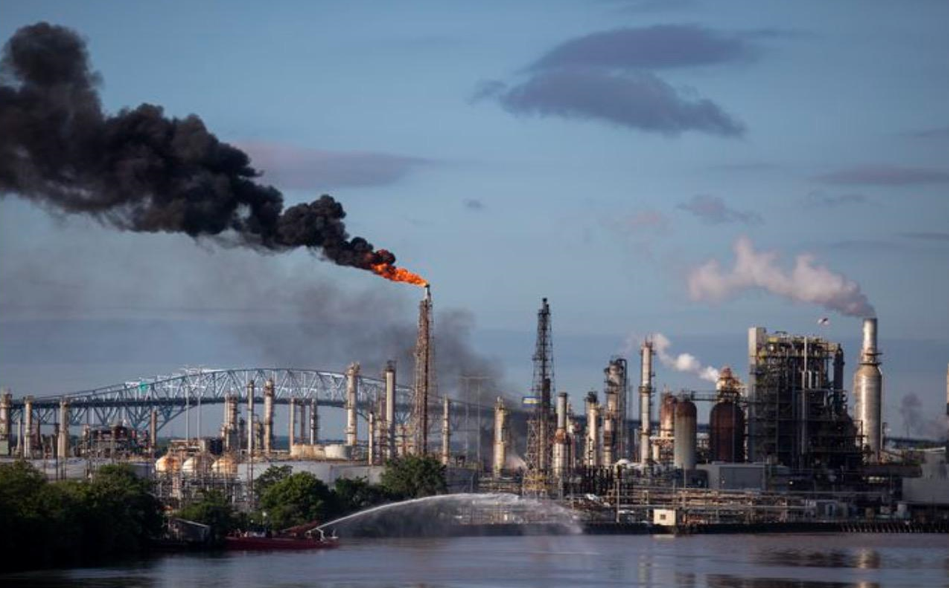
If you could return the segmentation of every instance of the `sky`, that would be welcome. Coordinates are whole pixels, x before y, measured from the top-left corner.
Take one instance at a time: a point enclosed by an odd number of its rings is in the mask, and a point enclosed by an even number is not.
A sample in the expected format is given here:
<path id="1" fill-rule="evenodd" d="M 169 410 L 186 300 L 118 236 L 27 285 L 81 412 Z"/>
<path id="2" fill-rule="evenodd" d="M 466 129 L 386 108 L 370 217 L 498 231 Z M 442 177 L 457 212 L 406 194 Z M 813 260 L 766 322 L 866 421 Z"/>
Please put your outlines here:
<path id="1" fill-rule="evenodd" d="M 241 148 L 290 206 L 329 193 L 344 204 L 347 230 L 395 253 L 399 263 L 431 280 L 436 307 L 455 338 L 504 374 L 502 387 L 516 395 L 529 391 L 537 309 L 545 296 L 552 306 L 556 388 L 570 392 L 577 407 L 586 390 L 602 388 L 603 368 L 618 353 L 638 366 L 638 343 L 646 334 L 664 333 L 671 354 L 691 353 L 702 366 L 747 368 L 747 327 L 819 335 L 844 343 L 849 367 L 856 366 L 861 314 L 878 314 L 886 392 L 884 417 L 893 433 L 906 434 L 909 405 L 924 419 L 943 413 L 949 352 L 949 271 L 949 4 L 942 2 L 711 2 L 689 1 L 323 3 L 171 2 L 153 3 L 11 1 L 0 4 L 0 36 L 5 42 L 21 27 L 43 21 L 72 28 L 85 39 L 107 114 L 144 103 L 161 105 L 169 118 L 197 114 L 220 140 Z M 54 206 L 8 193 L 0 199 L 0 384 L 19 394 L 60 394 L 195 366 L 233 367 L 291 364 L 341 371 L 348 361 L 388 354 L 371 325 L 386 322 L 412 327 L 419 291 L 301 251 L 265 254 L 207 238 L 115 230 L 106 219 L 66 214 Z M 659 366 L 658 383 L 701 390 L 712 386 L 692 373 Z"/>

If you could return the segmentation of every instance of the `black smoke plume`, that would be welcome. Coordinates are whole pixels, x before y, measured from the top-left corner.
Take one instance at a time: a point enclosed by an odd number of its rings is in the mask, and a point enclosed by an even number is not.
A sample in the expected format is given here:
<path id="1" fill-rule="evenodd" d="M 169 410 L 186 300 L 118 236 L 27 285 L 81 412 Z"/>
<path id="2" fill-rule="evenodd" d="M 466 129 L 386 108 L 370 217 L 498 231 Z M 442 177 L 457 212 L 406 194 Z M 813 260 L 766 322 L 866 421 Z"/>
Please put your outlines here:
<path id="1" fill-rule="evenodd" d="M 285 208 L 280 191 L 254 181 L 259 176 L 246 153 L 217 139 L 194 114 L 182 119 L 165 117 L 162 107 L 146 103 L 111 116 L 103 112 L 97 88 L 101 77 L 91 69 L 86 44 L 75 31 L 43 22 L 19 29 L 6 44 L 0 66 L 0 194 L 16 194 L 65 213 L 90 215 L 107 224 L 127 231 L 180 233 L 272 251 L 306 247 L 341 265 L 367 269 L 380 264 L 392 265 L 396 258 L 386 250 L 377 250 L 362 237 L 349 237 L 343 222 L 345 215 L 342 205 L 327 194 L 314 201 Z"/>

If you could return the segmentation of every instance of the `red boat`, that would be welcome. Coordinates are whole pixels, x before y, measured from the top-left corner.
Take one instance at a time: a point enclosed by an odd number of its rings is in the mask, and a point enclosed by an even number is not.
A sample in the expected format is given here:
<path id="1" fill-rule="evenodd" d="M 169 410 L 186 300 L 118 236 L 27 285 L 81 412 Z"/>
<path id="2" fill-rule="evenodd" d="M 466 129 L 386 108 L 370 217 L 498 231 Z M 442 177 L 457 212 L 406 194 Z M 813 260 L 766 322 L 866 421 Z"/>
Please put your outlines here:
<path id="1" fill-rule="evenodd" d="M 338 546 L 338 539 L 334 537 L 326 537 L 322 531 L 314 527 L 318 522 L 311 523 L 281 531 L 276 534 L 251 532 L 238 533 L 225 537 L 225 548 L 229 550 L 302 550 L 334 548 Z"/>

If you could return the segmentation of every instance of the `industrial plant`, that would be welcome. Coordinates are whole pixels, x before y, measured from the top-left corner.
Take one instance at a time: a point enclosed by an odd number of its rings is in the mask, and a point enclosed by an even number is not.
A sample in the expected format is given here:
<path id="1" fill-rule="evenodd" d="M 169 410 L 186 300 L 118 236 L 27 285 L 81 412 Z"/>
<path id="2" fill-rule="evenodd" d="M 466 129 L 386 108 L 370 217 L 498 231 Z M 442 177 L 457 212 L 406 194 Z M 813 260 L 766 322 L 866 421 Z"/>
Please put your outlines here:
<path id="1" fill-rule="evenodd" d="M 894 531 L 944 529 L 949 521 L 949 491 L 945 446 L 895 445 L 884 436 L 884 387 L 877 317 L 864 318 L 862 346 L 850 375 L 843 345 L 823 338 L 752 327 L 748 331 L 748 370 L 722 366 L 714 390 L 656 390 L 656 344 L 649 336 L 640 342 L 639 358 L 605 358 L 602 391 L 569 392 L 556 390 L 551 305 L 545 298 L 538 312 L 531 393 L 520 397 L 500 392 L 475 399 L 437 386 L 431 288 L 425 283 L 419 311 L 412 386 L 398 384 L 396 363 L 389 361 L 378 376 L 368 376 L 356 361 L 339 373 L 290 369 L 192 370 L 177 376 L 139 381 L 52 398 L 0 396 L 0 455 L 30 460 L 51 478 L 83 478 L 105 463 L 127 462 L 155 481 L 158 496 L 170 506 L 183 506 L 209 488 L 219 490 L 239 509 L 253 509 L 255 478 L 275 463 L 310 472 L 327 482 L 343 477 L 377 481 L 390 461 L 409 455 L 436 457 L 445 467 L 450 490 L 460 493 L 505 493 L 557 503 L 568 509 L 591 531 L 778 529 L 797 526 Z M 501 526 L 517 521 L 543 525 L 543 517 L 509 503 L 504 509 L 493 507 L 476 517 L 469 508 L 465 521 Z M 202 436 L 202 407 L 220 408 L 219 435 Z M 324 411 L 343 410 L 342 435 L 320 428 Z M 163 427 L 184 416 L 187 434 L 179 439 L 160 438 Z M 287 417 L 284 436 L 275 427 L 278 410 Z"/>

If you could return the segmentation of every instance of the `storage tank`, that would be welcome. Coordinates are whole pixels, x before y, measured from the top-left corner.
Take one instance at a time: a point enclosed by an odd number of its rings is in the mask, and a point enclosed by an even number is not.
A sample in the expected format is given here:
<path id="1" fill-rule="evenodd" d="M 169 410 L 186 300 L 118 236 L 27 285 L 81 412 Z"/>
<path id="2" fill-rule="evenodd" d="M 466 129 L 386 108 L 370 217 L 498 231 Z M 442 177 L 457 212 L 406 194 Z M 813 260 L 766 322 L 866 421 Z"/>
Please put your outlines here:
<path id="1" fill-rule="evenodd" d="M 734 401 L 724 400 L 715 404 L 711 411 L 710 418 L 710 434 L 709 439 L 710 461 L 727 462 L 744 462 L 745 458 L 744 445 L 745 418 L 744 411 Z"/>
<path id="2" fill-rule="evenodd" d="M 179 471 L 182 465 L 176 456 L 170 454 L 166 454 L 157 460 L 155 464 L 155 469 L 157 473 L 166 474 L 171 474 Z"/>
<path id="3" fill-rule="evenodd" d="M 237 461 L 233 456 L 225 455 L 215 461 L 211 468 L 213 474 L 221 476 L 237 476 Z"/>
<path id="4" fill-rule="evenodd" d="M 695 405 L 689 398 L 683 398 L 676 401 L 674 416 L 674 467 L 686 470 L 694 470 L 696 465 L 696 438 L 697 414 Z"/>
<path id="5" fill-rule="evenodd" d="M 181 473 L 191 475 L 203 474 L 209 471 L 213 460 L 211 456 L 203 453 L 201 454 L 196 454 L 186 459 L 181 467 Z"/>
<path id="6" fill-rule="evenodd" d="M 325 455 L 327 460 L 350 460 L 350 447 L 342 444 L 333 444 L 325 446 Z"/>
<path id="7" fill-rule="evenodd" d="M 660 436 L 664 438 L 671 438 L 674 434 L 674 426 L 675 410 L 677 402 L 677 398 L 670 392 L 667 391 L 662 393 L 662 398 L 660 408 Z"/>

